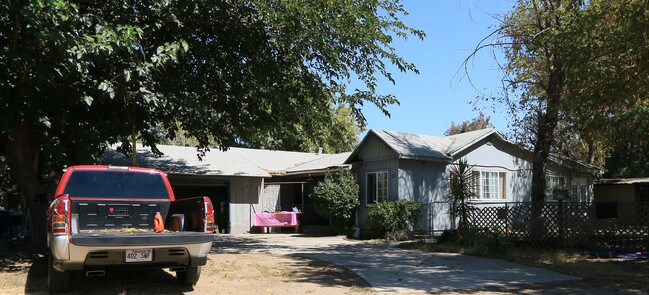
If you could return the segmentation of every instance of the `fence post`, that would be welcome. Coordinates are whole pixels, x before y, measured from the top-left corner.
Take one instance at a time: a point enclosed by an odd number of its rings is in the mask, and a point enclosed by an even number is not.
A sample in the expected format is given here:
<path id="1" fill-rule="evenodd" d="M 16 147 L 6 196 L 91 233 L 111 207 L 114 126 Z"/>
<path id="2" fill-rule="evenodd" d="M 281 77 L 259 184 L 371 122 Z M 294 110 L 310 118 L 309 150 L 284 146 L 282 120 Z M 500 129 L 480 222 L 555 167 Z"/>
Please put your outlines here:
<path id="1" fill-rule="evenodd" d="M 509 236 L 511 229 L 510 225 L 509 224 L 509 209 L 508 202 L 505 202 L 505 232 L 507 236 Z"/>
<path id="2" fill-rule="evenodd" d="M 431 203 L 427 205 L 428 209 L 428 238 L 432 238 L 433 237 L 435 228 L 434 227 L 434 221 L 433 217 L 434 215 L 435 203 Z"/>
<path id="3" fill-rule="evenodd" d="M 558 203 L 558 211 L 559 217 L 558 215 L 559 227 L 559 243 L 561 247 L 565 247 L 564 234 L 564 226 L 563 207 L 563 200 L 559 198 Z"/>
<path id="4" fill-rule="evenodd" d="M 453 202 L 450 203 L 449 217 L 451 221 L 451 229 L 453 230 L 457 230 L 456 218 L 455 209 L 455 203 Z"/>

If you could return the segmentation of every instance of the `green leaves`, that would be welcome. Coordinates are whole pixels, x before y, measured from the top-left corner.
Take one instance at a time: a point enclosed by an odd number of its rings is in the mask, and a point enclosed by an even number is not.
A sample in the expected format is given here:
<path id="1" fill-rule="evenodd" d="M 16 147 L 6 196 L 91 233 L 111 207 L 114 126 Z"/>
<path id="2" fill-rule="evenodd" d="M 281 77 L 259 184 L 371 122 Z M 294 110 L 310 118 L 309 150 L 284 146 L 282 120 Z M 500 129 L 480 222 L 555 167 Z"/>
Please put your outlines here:
<path id="1" fill-rule="evenodd" d="M 417 223 L 421 216 L 422 210 L 422 206 L 421 204 L 403 200 L 397 201 L 377 202 L 370 207 L 368 220 L 370 228 L 384 235 L 399 231 L 410 231 L 416 227 Z"/>
<path id="2" fill-rule="evenodd" d="M 475 186 L 481 184 L 476 184 L 477 180 L 474 171 L 473 166 L 469 165 L 466 159 L 462 158 L 455 163 L 451 165 L 449 172 L 450 177 L 449 182 L 450 185 L 448 194 L 445 197 L 446 201 L 450 203 L 449 213 L 453 220 L 459 219 L 459 228 L 460 234 L 464 235 L 468 230 L 470 226 L 470 212 L 476 209 L 474 205 L 469 202 L 476 197 L 475 190 Z"/>
<path id="3" fill-rule="evenodd" d="M 493 127 L 490 121 L 491 117 L 486 115 L 480 111 L 479 116 L 467 121 L 457 124 L 455 122 L 451 122 L 451 126 L 444 132 L 444 135 L 448 136 L 482 129 L 487 128 Z"/>
<path id="4" fill-rule="evenodd" d="M 324 146 L 326 152 L 349 151 L 355 143 L 357 134 L 365 122 L 360 109 L 364 102 L 373 103 L 386 113 L 387 106 L 398 102 L 393 96 L 376 92 L 376 75 L 390 77 L 385 64 L 396 63 L 401 70 L 416 71 L 414 66 L 401 59 L 390 45 L 394 37 L 413 35 L 422 38 L 424 33 L 405 26 L 399 18 L 406 13 L 396 0 L 366 1 L 337 1 L 321 0 L 309 2 L 269 0 L 239 1 L 86 1 L 82 2 L 29 0 L 0 2 L 0 55 L 6 67 L 0 74 L 0 103 L 5 111 L 0 114 L 0 133 L 11 132 L 20 122 L 27 122 L 34 134 L 35 150 L 42 150 L 54 167 L 64 163 L 92 162 L 107 143 L 129 142 L 133 129 L 144 144 L 153 146 L 164 139 L 158 134 L 166 135 L 170 141 L 180 132 L 200 148 L 216 145 L 224 149 L 234 145 L 312 151 Z M 347 93 L 344 85 L 358 76 L 368 88 Z"/>
<path id="5" fill-rule="evenodd" d="M 356 210 L 360 204 L 359 193 L 359 188 L 351 172 L 346 169 L 338 169 L 336 170 L 331 170 L 327 172 L 323 181 L 318 182 L 310 196 L 314 203 L 314 207 L 317 213 L 324 217 L 329 218 L 338 229 L 343 229 L 347 228 L 353 224 Z"/>

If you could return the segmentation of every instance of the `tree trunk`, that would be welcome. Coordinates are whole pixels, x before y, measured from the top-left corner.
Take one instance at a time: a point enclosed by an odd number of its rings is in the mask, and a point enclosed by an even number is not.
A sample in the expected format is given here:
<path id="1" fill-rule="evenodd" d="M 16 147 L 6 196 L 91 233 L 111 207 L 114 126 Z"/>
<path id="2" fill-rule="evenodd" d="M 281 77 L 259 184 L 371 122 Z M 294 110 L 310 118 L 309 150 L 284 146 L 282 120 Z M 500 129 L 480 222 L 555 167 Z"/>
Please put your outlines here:
<path id="1" fill-rule="evenodd" d="M 546 183 L 546 167 L 550 152 L 555 139 L 554 134 L 559 118 L 559 111 L 563 88 L 564 80 L 564 75 L 563 68 L 556 53 L 549 53 L 548 58 L 551 63 L 548 82 L 546 90 L 547 96 L 547 100 L 544 111 L 538 114 L 537 132 L 536 133 L 537 137 L 534 147 L 534 153 L 532 165 L 532 176 L 531 199 L 532 200 L 531 231 L 532 239 L 539 240 L 544 238 L 545 228 L 542 218 L 542 211 L 545 197 Z"/>
<path id="2" fill-rule="evenodd" d="M 532 164 L 532 176 L 531 199 L 532 202 L 530 223 L 530 240 L 535 241 L 542 240 L 545 235 L 544 223 L 542 219 L 542 212 L 545 198 L 546 182 L 546 164 L 551 146 L 552 142 L 554 129 L 545 114 L 539 118 L 537 139 L 534 146 L 534 152 Z"/>
<path id="3" fill-rule="evenodd" d="M 45 213 L 48 206 L 47 191 L 46 186 L 39 181 L 38 172 L 38 153 L 39 149 L 34 145 L 32 129 L 26 123 L 21 123 L 17 127 L 4 141 L 5 144 L 4 149 L 7 164 L 11 171 L 12 178 L 18 186 L 23 196 L 26 206 L 30 212 L 29 229 L 31 240 L 31 251 L 38 253 L 43 253 L 47 249 L 46 244 Z"/>
<path id="4" fill-rule="evenodd" d="M 590 137 L 586 139 L 588 147 L 588 153 L 587 157 L 588 163 L 589 164 L 593 165 L 595 161 L 595 144 L 593 139 L 591 138 L 593 137 Z"/>

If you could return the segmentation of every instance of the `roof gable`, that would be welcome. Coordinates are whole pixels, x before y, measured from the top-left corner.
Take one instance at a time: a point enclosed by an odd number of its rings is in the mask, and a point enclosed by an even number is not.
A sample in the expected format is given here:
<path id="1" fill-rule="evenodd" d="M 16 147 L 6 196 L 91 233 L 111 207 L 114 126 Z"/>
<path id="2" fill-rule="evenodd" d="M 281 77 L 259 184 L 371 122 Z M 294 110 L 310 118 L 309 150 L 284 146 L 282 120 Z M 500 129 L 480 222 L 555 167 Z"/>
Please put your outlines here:
<path id="1" fill-rule="evenodd" d="M 494 135 L 498 140 L 511 143 L 505 139 L 495 128 L 486 128 L 482 129 L 463 133 L 447 136 L 445 138 L 451 142 L 449 144 L 446 148 L 445 152 L 450 156 L 454 156 L 460 153 L 469 148 L 480 141 L 492 135 Z"/>
<path id="2" fill-rule="evenodd" d="M 414 134 L 392 131 L 375 130 L 375 135 L 397 154 L 399 158 L 408 158 L 412 159 L 419 158 L 429 158 L 445 160 L 450 159 L 444 152 L 444 147 L 449 143 L 443 138 L 434 136 Z"/>
<path id="3" fill-rule="evenodd" d="M 360 143 L 347 159 L 345 163 L 349 164 L 353 162 L 365 145 L 370 144 L 369 137 L 376 137 L 391 150 L 401 159 L 417 159 L 435 161 L 451 162 L 464 152 L 473 148 L 478 144 L 484 144 L 487 138 L 491 141 L 496 140 L 530 154 L 530 157 L 532 152 L 507 139 L 494 128 L 486 128 L 478 130 L 443 137 L 417 134 L 413 134 L 394 131 L 374 130 L 370 130 Z M 601 168 L 586 164 L 557 155 L 550 155 L 549 160 L 559 165 L 590 172 L 591 173 L 601 173 Z"/>
<path id="4" fill-rule="evenodd" d="M 419 159 L 449 162 L 453 160 L 453 156 L 492 134 L 498 134 L 498 138 L 503 139 L 494 128 L 488 128 L 456 135 L 443 137 L 382 130 L 370 130 L 350 156 L 345 163 L 351 163 L 365 145 L 369 142 L 368 137 L 375 136 L 396 154 L 398 158 L 405 159 Z"/>

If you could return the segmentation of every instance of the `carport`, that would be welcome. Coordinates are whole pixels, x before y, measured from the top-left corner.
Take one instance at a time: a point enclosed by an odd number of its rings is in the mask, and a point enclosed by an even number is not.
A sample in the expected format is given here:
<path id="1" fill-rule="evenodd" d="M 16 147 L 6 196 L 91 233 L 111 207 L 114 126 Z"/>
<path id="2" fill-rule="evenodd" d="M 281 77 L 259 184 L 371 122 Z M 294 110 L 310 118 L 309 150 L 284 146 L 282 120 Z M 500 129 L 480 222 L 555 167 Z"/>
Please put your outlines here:
<path id="1" fill-rule="evenodd" d="M 302 211 L 301 217 L 303 225 L 328 225 L 327 220 L 317 215 L 314 210 L 309 195 L 316 183 L 323 178 L 327 169 L 337 167 L 347 167 L 343 163 L 350 153 L 336 154 L 311 153 L 234 148 L 224 151 L 214 149 L 207 152 L 199 159 L 195 147 L 159 145 L 156 147 L 163 155 L 156 155 L 147 147 L 137 146 L 137 166 L 159 169 L 167 173 L 177 198 L 184 198 L 200 196 L 209 196 L 216 210 L 217 220 L 221 232 L 237 234 L 250 232 L 254 224 L 254 214 L 266 211 L 291 211 L 294 206 Z M 109 147 L 102 156 L 102 164 L 127 166 L 131 165 L 131 159 L 118 152 L 116 147 Z"/>

